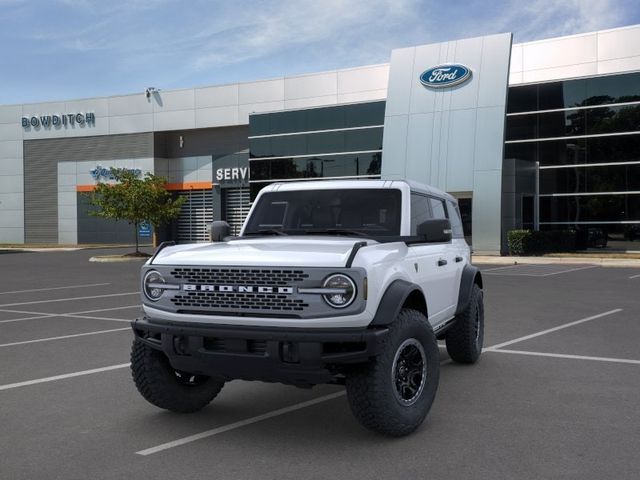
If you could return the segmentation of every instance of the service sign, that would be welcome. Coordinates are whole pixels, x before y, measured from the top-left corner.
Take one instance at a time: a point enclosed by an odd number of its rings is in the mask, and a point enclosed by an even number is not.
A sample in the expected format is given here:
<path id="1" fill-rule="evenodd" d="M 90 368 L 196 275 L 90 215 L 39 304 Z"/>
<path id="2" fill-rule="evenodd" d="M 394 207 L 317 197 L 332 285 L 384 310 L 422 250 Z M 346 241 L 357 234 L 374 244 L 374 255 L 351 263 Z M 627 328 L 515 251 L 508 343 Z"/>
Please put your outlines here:
<path id="1" fill-rule="evenodd" d="M 447 64 L 433 67 L 426 70 L 420 76 L 420 82 L 426 87 L 436 89 L 450 87 L 464 83 L 471 78 L 471 69 L 461 64 Z"/>

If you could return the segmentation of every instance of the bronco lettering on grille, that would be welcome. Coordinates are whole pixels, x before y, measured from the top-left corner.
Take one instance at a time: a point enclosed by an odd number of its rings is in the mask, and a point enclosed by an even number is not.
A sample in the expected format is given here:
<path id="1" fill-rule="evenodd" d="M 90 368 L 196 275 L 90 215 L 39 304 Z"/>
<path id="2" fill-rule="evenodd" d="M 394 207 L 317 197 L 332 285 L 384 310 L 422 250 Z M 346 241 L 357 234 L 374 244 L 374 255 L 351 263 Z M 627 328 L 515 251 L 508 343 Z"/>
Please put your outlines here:
<path id="1" fill-rule="evenodd" d="M 185 291 L 208 292 L 237 293 L 257 293 L 294 294 L 294 287 L 266 286 L 254 286 L 232 285 L 207 285 L 185 284 L 181 287 Z"/>

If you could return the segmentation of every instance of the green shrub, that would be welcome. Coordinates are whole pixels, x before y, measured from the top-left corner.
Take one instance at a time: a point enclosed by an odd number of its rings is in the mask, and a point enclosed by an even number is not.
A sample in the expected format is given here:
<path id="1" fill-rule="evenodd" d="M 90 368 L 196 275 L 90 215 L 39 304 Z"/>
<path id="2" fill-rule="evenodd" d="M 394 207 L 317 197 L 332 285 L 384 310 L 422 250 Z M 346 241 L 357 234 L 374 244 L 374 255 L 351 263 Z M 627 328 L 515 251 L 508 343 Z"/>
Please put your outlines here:
<path id="1" fill-rule="evenodd" d="M 558 252 L 567 252 L 576 250 L 576 233 L 572 230 L 546 231 L 516 230 L 512 230 L 507 233 L 509 255 L 515 256 L 528 255 L 540 255 L 545 253 Z"/>

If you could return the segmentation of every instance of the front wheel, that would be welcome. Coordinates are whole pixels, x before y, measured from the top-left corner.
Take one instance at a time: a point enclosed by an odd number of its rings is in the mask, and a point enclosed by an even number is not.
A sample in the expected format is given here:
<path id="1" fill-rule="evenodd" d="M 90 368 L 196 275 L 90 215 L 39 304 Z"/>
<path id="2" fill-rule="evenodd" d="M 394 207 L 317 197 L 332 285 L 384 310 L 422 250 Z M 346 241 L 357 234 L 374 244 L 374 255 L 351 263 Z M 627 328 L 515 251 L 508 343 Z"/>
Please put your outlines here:
<path id="1" fill-rule="evenodd" d="M 131 367 L 133 379 L 138 390 L 147 401 L 160 408 L 181 413 L 190 413 L 198 411 L 207 405 L 219 394 L 225 381 L 202 375 L 196 375 L 173 369 L 165 354 L 138 341 L 133 341 L 131 357 Z"/>
<path id="2" fill-rule="evenodd" d="M 425 316 L 416 310 L 402 309 L 395 321 L 391 324 L 389 333 L 382 353 L 361 369 L 348 375 L 346 379 L 347 394 L 352 412 L 362 425 L 374 431 L 393 436 L 403 436 L 412 432 L 421 425 L 429 411 L 434 400 L 439 380 L 439 355 L 437 343 L 434 333 Z"/>

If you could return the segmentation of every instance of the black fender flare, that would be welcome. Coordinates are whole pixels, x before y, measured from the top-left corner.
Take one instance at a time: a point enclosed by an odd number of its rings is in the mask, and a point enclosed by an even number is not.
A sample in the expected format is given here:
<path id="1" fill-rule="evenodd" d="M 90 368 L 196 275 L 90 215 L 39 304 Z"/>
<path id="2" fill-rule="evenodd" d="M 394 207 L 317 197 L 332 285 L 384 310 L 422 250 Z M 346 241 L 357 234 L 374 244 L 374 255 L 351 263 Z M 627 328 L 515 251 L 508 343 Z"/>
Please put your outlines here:
<path id="1" fill-rule="evenodd" d="M 409 296 L 414 292 L 418 292 L 423 299 L 425 298 L 424 294 L 419 286 L 410 282 L 399 279 L 392 282 L 387 288 L 382 297 L 375 315 L 370 325 L 373 326 L 383 326 L 391 324 L 396 318 Z M 425 313 L 426 315 L 426 299 L 425 301 Z"/>
<path id="2" fill-rule="evenodd" d="M 478 268 L 468 263 L 464 268 L 462 273 L 457 306 L 455 315 L 458 315 L 466 309 L 469 303 L 473 285 L 477 283 L 482 290 L 483 286 L 482 277 Z"/>

